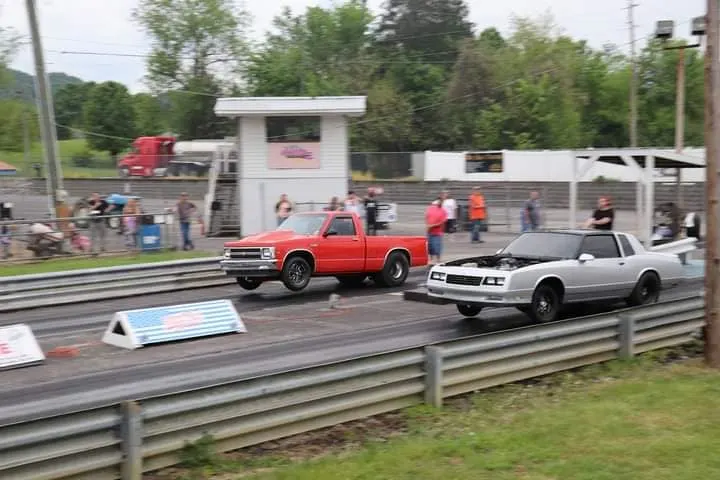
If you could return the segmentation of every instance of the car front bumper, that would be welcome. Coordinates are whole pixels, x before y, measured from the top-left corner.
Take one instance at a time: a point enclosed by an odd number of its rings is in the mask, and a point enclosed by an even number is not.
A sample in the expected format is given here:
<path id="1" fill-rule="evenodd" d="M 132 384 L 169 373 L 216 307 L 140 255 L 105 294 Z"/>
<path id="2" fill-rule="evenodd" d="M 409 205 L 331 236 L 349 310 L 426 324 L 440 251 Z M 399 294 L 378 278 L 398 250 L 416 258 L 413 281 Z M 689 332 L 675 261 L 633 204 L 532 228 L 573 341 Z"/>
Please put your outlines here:
<path id="1" fill-rule="evenodd" d="M 441 299 L 449 303 L 464 304 L 470 304 L 482 306 L 507 307 L 530 305 L 532 293 L 509 291 L 501 287 L 484 287 L 457 285 L 450 284 L 440 281 L 429 280 L 426 285 L 429 298 L 430 297 Z"/>
<path id="2" fill-rule="evenodd" d="M 221 268 L 227 276 L 240 277 L 263 278 L 274 278 L 279 276 L 280 272 L 278 269 L 277 260 L 231 260 L 227 259 L 219 261 Z"/>

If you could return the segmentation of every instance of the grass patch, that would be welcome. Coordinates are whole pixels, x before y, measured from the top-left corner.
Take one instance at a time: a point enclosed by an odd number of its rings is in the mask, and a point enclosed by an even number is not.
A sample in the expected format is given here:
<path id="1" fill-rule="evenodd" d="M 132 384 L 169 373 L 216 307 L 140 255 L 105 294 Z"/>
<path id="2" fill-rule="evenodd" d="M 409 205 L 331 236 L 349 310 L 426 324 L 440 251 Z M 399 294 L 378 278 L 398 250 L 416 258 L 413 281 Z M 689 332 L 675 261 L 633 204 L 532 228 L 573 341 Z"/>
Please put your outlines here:
<path id="1" fill-rule="evenodd" d="M 720 447 L 720 417 L 715 404 L 720 392 L 720 372 L 706 369 L 683 349 L 671 349 L 646 355 L 631 361 L 617 361 L 505 386 L 450 400 L 443 410 L 418 406 L 399 413 L 390 414 L 231 453 L 205 467 L 191 470 L 173 469 L 148 475 L 152 480 L 187 479 L 235 480 L 240 478 L 290 480 L 444 480 L 448 479 L 499 480 L 664 480 L 720 478 L 720 458 L 716 453 Z M 694 355 L 700 344 L 692 345 Z"/>
<path id="2" fill-rule="evenodd" d="M 59 152 L 64 178 L 73 178 L 117 177 L 117 170 L 108 153 L 91 150 L 83 138 L 58 141 Z M 44 165 L 42 145 L 38 143 L 34 143 L 31 148 L 30 155 L 30 165 L 25 165 L 24 152 L 0 152 L 0 160 L 10 164 L 16 167 L 20 176 L 35 177 L 35 172 L 31 166 L 33 162 L 43 164 L 42 175 L 48 174 Z M 93 167 L 83 167 L 75 164 L 83 158 L 92 159 Z"/>
<path id="3" fill-rule="evenodd" d="M 21 264 L 0 264 L 0 277 L 65 271 L 94 268 L 98 268 L 156 262 L 217 256 L 211 252 L 194 250 L 196 251 L 174 251 L 138 253 L 120 256 L 95 257 L 87 258 L 53 258 L 35 263 Z"/>

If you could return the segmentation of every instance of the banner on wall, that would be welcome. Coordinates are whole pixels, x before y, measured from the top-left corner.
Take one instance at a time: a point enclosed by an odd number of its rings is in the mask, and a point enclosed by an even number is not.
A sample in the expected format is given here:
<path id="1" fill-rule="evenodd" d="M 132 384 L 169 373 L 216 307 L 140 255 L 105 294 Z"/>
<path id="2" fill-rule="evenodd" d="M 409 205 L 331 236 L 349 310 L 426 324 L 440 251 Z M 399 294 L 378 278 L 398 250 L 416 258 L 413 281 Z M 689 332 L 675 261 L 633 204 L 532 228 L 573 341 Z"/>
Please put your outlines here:
<path id="1" fill-rule="evenodd" d="M 317 169 L 321 168 L 320 155 L 320 142 L 296 142 L 292 143 L 268 143 L 268 168 L 273 169 Z"/>
<path id="2" fill-rule="evenodd" d="M 486 152 L 465 152 L 465 173 L 503 173 L 503 151 L 488 151 Z"/>

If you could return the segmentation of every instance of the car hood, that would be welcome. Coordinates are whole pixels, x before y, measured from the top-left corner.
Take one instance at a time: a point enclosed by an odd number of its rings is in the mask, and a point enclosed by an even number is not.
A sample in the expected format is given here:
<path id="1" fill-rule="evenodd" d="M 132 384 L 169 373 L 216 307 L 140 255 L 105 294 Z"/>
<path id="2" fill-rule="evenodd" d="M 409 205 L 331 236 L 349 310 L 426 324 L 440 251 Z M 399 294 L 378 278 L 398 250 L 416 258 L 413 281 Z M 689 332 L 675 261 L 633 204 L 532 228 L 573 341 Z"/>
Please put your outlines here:
<path id="1" fill-rule="evenodd" d="M 431 272 L 439 272 L 452 275 L 470 276 L 477 277 L 484 277 L 488 276 L 493 277 L 507 277 L 511 275 L 512 271 L 499 269 L 490 267 L 466 267 L 458 266 L 436 265 L 431 270 Z"/>
<path id="2" fill-rule="evenodd" d="M 242 239 L 242 240 L 226 243 L 224 247 L 241 247 L 264 246 L 275 246 L 279 243 L 301 241 L 306 240 L 311 237 L 305 235 L 301 235 L 289 230 L 277 230 L 275 231 L 267 232 L 249 236 Z"/>

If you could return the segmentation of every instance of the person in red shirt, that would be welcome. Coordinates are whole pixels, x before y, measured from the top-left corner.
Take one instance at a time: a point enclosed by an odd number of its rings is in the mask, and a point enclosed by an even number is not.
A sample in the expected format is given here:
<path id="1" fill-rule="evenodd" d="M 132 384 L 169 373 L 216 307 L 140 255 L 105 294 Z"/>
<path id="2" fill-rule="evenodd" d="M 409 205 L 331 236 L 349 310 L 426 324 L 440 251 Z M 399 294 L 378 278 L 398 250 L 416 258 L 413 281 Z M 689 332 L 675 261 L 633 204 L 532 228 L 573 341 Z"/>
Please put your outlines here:
<path id="1" fill-rule="evenodd" d="M 442 200 L 436 198 L 428 208 L 425 215 L 427 231 L 428 248 L 428 252 L 431 264 L 434 258 L 437 263 L 440 263 L 440 259 L 442 252 L 444 232 L 445 232 L 445 224 L 447 220 L 447 214 L 445 210 L 442 206 Z"/>

